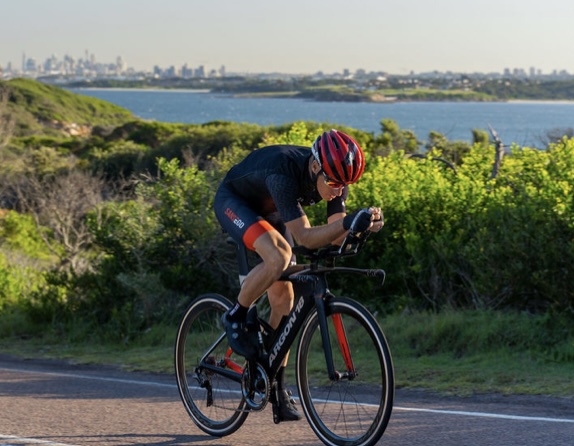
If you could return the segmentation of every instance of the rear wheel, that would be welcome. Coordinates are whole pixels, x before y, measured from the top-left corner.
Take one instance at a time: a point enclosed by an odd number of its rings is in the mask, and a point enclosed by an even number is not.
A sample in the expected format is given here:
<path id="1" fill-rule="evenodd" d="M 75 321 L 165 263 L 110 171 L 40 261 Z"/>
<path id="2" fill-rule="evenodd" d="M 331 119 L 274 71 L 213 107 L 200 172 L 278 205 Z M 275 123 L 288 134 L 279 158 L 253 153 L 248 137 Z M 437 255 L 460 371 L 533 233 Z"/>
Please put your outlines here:
<path id="1" fill-rule="evenodd" d="M 178 389 L 183 403 L 188 413 L 198 427 L 208 434 L 215 436 L 226 436 L 240 428 L 248 415 L 241 390 L 241 378 L 243 358 L 232 355 L 227 343 L 221 319 L 224 312 L 231 307 L 231 301 L 217 294 L 205 294 L 194 300 L 187 309 L 178 328 L 175 349 L 175 366 Z"/>
<path id="2" fill-rule="evenodd" d="M 327 445 L 374 445 L 382 436 L 390 419 L 394 395 L 394 379 L 391 355 L 383 333 L 373 316 L 361 305 L 351 299 L 341 298 L 333 298 L 327 305 L 327 315 L 331 348 L 335 369 L 341 377 L 337 380 L 330 380 L 328 376 L 322 339 L 317 312 L 312 312 L 303 328 L 297 354 L 297 383 L 302 408 L 312 428 L 319 438 Z"/>

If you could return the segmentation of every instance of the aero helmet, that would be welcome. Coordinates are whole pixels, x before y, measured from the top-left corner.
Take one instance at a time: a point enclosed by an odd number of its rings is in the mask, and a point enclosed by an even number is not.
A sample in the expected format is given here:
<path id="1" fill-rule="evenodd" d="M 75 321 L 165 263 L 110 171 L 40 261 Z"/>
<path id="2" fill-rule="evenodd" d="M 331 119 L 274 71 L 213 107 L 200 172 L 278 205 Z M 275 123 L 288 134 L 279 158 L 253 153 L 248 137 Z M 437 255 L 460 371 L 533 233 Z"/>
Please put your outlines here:
<path id="1" fill-rule="evenodd" d="M 312 152 L 314 157 L 327 177 L 335 181 L 346 185 L 354 183 L 360 178 L 364 170 L 365 162 L 363 151 L 356 141 L 348 135 L 342 132 L 333 129 L 322 133 L 315 141 L 312 146 Z"/>

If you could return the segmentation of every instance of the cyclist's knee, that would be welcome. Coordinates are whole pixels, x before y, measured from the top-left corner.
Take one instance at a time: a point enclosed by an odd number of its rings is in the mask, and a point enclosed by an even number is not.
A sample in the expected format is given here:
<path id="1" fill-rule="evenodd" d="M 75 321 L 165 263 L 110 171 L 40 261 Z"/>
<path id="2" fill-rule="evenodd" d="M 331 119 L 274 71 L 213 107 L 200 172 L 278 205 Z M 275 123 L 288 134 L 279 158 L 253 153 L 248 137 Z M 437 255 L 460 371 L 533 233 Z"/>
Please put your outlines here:
<path id="1" fill-rule="evenodd" d="M 266 266 L 270 274 L 274 277 L 278 278 L 283 272 L 289 266 L 291 258 L 291 252 L 289 248 L 289 250 L 277 249 L 265 258 L 263 259 Z"/>
<path id="2" fill-rule="evenodd" d="M 256 251 L 262 259 L 265 267 L 271 276 L 278 278 L 289 265 L 292 257 L 291 245 L 276 231 L 271 231 L 257 238 L 254 244 Z"/>

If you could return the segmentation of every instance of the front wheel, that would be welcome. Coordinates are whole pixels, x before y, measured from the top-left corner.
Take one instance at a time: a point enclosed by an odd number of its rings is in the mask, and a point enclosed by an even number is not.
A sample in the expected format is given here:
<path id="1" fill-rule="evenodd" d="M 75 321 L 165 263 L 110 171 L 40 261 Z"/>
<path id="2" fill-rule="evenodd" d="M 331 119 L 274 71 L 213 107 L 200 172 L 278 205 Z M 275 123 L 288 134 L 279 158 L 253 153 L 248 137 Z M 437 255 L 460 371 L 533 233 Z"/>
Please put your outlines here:
<path id="1" fill-rule="evenodd" d="M 330 344 L 335 368 L 338 374 L 338 379 L 331 380 L 328 375 L 322 338 L 317 311 L 313 311 L 303 327 L 297 353 L 297 384 L 302 408 L 314 432 L 326 445 L 341 446 L 363 446 L 374 445 L 382 436 L 390 419 L 394 395 L 394 378 L 391 354 L 383 333 L 377 322 L 367 309 L 355 301 L 345 298 L 333 298 L 326 305 L 327 318 Z"/>
<path id="2" fill-rule="evenodd" d="M 183 403 L 188 413 L 197 426 L 205 432 L 214 436 L 224 436 L 235 432 L 243 423 L 248 415 L 241 390 L 241 379 L 243 358 L 234 356 L 228 345 L 221 319 L 224 312 L 231 307 L 231 301 L 217 294 L 205 294 L 195 299 L 186 310 L 178 329 L 175 347 L 175 366 L 178 389 Z"/>

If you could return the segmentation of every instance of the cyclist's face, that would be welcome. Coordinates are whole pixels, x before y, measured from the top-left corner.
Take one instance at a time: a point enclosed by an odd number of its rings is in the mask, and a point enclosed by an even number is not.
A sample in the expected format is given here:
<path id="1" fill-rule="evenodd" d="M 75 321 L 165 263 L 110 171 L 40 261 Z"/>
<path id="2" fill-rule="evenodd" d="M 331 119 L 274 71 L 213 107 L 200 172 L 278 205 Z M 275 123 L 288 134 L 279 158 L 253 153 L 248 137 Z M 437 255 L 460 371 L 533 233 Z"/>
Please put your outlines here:
<path id="1" fill-rule="evenodd" d="M 322 173 L 317 176 L 317 189 L 323 200 L 330 201 L 336 197 L 341 196 L 343 190 L 344 184 L 335 184 L 326 178 Z"/>
<path id="2" fill-rule="evenodd" d="M 344 184 L 330 178 L 327 175 L 324 171 L 321 171 L 321 172 L 323 176 L 325 185 L 326 185 L 330 188 L 336 190 L 343 190 L 341 189 L 345 186 Z"/>
<path id="3" fill-rule="evenodd" d="M 314 175 L 316 179 L 316 187 L 322 199 L 328 201 L 332 200 L 336 197 L 341 196 L 343 189 L 344 185 L 335 182 L 326 176 L 321 167 L 314 159 L 310 168 L 310 173 Z"/>

